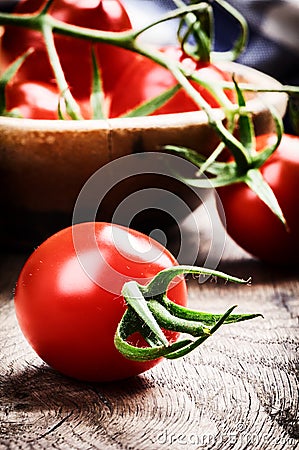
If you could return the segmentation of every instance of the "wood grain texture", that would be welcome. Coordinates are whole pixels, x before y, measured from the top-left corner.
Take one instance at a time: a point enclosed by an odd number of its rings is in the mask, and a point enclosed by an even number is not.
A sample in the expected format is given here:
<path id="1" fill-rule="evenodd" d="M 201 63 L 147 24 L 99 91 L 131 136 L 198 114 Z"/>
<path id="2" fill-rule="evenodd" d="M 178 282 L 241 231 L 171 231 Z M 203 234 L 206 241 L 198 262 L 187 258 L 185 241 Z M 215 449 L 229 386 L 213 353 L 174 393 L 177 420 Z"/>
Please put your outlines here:
<path id="1" fill-rule="evenodd" d="M 190 307 L 222 313 L 229 306 L 238 303 L 240 312 L 261 312 L 265 318 L 223 327 L 193 354 L 176 361 L 164 361 L 150 371 L 136 378 L 116 383 L 99 384 L 81 383 L 62 376 L 48 367 L 35 355 L 22 336 L 15 318 L 12 296 L 15 281 L 25 256 L 9 254 L 1 256 L 0 308 L 0 449 L 54 449 L 153 450 L 157 449 L 278 450 L 299 450 L 298 337 L 299 288 L 298 271 L 272 269 L 254 261 L 230 242 L 224 254 L 220 267 L 228 272 L 245 277 L 252 276 L 251 286 L 239 286 L 213 280 L 201 283 L 194 279 L 188 280 Z"/>

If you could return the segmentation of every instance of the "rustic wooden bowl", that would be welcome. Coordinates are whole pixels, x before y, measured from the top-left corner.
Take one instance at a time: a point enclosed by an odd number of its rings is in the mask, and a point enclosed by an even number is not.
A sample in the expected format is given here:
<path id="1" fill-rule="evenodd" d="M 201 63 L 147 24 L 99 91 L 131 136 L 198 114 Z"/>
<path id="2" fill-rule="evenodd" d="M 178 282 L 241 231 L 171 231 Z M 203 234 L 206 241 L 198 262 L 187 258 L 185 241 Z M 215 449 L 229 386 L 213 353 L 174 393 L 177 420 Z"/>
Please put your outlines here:
<path id="1" fill-rule="evenodd" d="M 164 144 L 183 145 L 207 154 L 215 147 L 217 137 L 208 124 L 205 113 L 199 112 L 152 116 L 147 117 L 81 121 L 61 121 L 21 119 L 0 117 L 0 160 L 1 188 L 0 192 L 2 244 L 15 244 L 20 248 L 29 243 L 35 245 L 50 234 L 63 227 L 71 224 L 72 211 L 78 195 L 83 185 L 95 171 L 115 159 L 138 152 L 159 151 Z M 273 121 L 266 105 L 270 103 L 275 106 L 281 116 L 286 112 L 287 96 L 282 93 L 263 93 L 258 96 L 250 94 L 248 105 L 252 111 L 256 132 L 259 134 L 273 130 Z M 253 69 L 234 63 L 224 63 L 223 68 L 235 73 L 240 80 L 268 88 L 280 86 L 278 82 L 270 77 Z M 114 209 L 125 196 L 135 190 L 151 184 L 151 178 L 145 177 L 140 181 L 131 183 L 114 190 L 105 207 L 100 209 L 98 219 L 103 220 L 110 220 Z M 186 186 L 175 186 L 171 182 L 166 188 L 172 190 L 189 203 Z M 196 199 L 190 198 L 190 206 L 193 210 L 196 206 Z M 221 110 L 216 110 L 220 118 L 223 114 Z"/>

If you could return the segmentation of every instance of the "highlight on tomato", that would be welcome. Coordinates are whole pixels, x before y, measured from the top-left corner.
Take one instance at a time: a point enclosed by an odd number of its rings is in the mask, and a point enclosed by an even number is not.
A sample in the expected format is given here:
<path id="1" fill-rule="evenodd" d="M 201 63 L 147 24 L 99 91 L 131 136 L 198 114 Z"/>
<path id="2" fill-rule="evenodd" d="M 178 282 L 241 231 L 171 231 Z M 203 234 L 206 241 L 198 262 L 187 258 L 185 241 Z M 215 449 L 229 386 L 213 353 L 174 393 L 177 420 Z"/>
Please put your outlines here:
<path id="1" fill-rule="evenodd" d="M 182 275 L 186 273 L 213 275 L 235 282 L 244 283 L 248 281 L 207 269 L 190 266 L 180 266 L 170 252 L 158 242 L 141 233 L 122 226 L 100 222 L 78 224 L 60 231 L 41 244 L 27 260 L 18 278 L 14 299 L 16 315 L 21 329 L 29 343 L 42 360 L 64 375 L 87 381 L 109 381 L 126 378 L 145 372 L 161 361 L 163 357 L 175 359 L 188 353 L 206 340 L 224 323 L 233 323 L 257 317 L 258 314 L 232 314 L 235 306 L 220 315 L 186 309 L 188 295 L 185 280 Z M 179 339 L 180 333 L 188 333 L 188 337 Z"/>
<path id="2" fill-rule="evenodd" d="M 55 85 L 42 82 L 43 81 L 24 81 L 26 82 L 8 83 L 6 87 L 6 108 L 9 113 L 23 118 L 36 119 L 59 120 L 59 110 L 62 114 L 66 114 L 64 101 L 61 97 L 58 89 Z M 78 103 L 80 107 L 80 110 L 84 119 L 92 119 L 92 112 L 89 99 L 81 99 Z"/>

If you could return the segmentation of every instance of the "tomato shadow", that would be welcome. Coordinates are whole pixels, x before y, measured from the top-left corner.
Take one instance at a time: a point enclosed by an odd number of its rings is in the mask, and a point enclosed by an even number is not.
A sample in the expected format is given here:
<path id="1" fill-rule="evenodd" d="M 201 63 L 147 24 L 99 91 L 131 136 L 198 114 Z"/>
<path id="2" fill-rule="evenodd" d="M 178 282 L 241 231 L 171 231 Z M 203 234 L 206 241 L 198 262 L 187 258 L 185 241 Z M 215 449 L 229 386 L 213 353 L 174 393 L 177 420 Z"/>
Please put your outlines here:
<path id="1" fill-rule="evenodd" d="M 0 374 L 0 397 L 8 418 L 11 411 L 17 412 L 21 412 L 29 414 L 38 411 L 54 410 L 58 411 L 62 409 L 67 414 L 68 409 L 70 412 L 79 411 L 84 416 L 84 412 L 88 412 L 88 417 L 93 417 L 93 412 L 98 415 L 99 411 L 105 408 L 111 411 L 118 402 L 120 398 L 130 397 L 130 401 L 134 401 L 134 396 L 138 396 L 146 389 L 150 389 L 150 385 L 142 375 L 119 381 L 102 383 L 89 383 L 75 380 L 67 377 L 59 373 L 42 363 L 40 366 L 28 365 L 23 369 L 16 372 L 9 371 L 5 374 Z"/>

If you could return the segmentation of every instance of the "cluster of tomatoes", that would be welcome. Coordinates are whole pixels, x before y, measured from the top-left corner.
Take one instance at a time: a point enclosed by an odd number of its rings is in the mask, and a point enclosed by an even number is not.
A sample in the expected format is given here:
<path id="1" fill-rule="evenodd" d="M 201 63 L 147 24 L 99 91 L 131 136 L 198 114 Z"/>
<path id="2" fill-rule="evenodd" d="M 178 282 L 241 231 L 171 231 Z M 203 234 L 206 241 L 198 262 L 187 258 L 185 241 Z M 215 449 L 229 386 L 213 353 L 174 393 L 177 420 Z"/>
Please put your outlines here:
<path id="1" fill-rule="evenodd" d="M 34 51 L 28 56 L 14 78 L 8 85 L 6 91 L 7 111 L 17 108 L 21 116 L 25 118 L 42 119 L 58 119 L 58 112 L 59 92 L 42 35 L 39 31 L 15 26 L 6 26 L 2 41 L 2 57 L 8 65 L 31 47 Z M 87 0 L 79 2 L 73 2 L 66 0 L 56 0 L 51 7 L 49 13 L 55 18 L 69 24 L 105 31 L 123 31 L 131 28 L 130 20 L 122 4 L 117 0 Z M 80 107 L 83 117 L 87 119 L 91 116 L 89 101 L 91 91 L 92 69 L 92 45 L 89 41 L 55 34 L 54 39 L 55 45 L 66 80 L 73 96 Z M 98 59 L 102 69 L 102 79 L 105 92 L 110 93 L 116 85 L 118 75 L 123 72 L 130 56 L 125 50 L 103 44 L 96 44 L 95 48 Z M 13 13 L 37 13 L 44 4 L 45 0 L 25 0 L 18 3 Z"/>
<path id="2" fill-rule="evenodd" d="M 92 44 L 99 64 L 104 96 L 104 111 L 107 117 L 118 117 L 137 107 L 142 103 L 149 100 L 175 85 L 176 81 L 169 71 L 148 58 L 131 51 L 110 44 L 98 43 L 54 33 L 55 45 L 68 86 L 79 106 L 83 119 L 91 119 L 93 115 L 90 100 L 92 81 Z M 58 119 L 59 92 L 41 33 L 35 30 L 14 26 L 6 26 L 2 42 L 2 57 L 7 65 L 11 63 L 30 48 L 34 51 L 28 56 L 6 89 L 7 111 L 16 110 L 23 118 L 44 119 Z M 132 29 L 130 19 L 123 4 L 118 0 L 89 0 L 77 2 L 66 0 L 55 0 L 49 11 L 53 17 L 65 23 L 97 30 L 119 32 Z M 183 53 L 180 48 L 170 46 L 161 50 L 169 57 L 181 62 L 189 70 L 196 70 L 204 80 L 228 80 L 228 75 L 212 64 L 196 62 Z M 198 107 L 181 88 L 165 105 L 154 112 L 154 114 L 172 113 L 196 110 Z M 23 0 L 17 4 L 14 13 L 36 13 L 45 4 L 44 0 Z M 197 84 L 198 90 L 212 107 L 219 106 L 218 101 L 207 91 Z M 229 91 L 228 96 L 233 95 Z"/>

